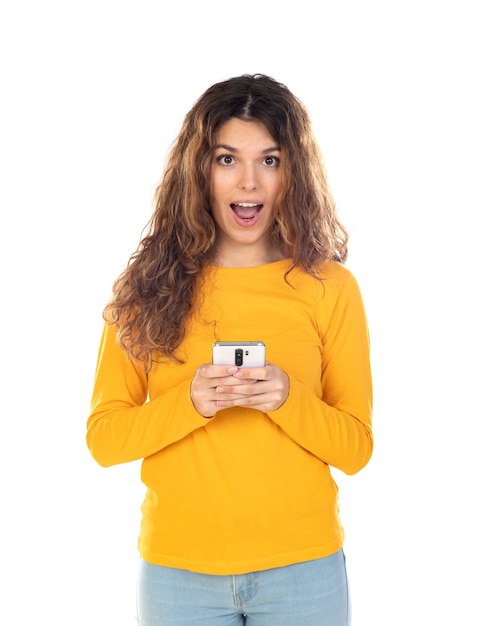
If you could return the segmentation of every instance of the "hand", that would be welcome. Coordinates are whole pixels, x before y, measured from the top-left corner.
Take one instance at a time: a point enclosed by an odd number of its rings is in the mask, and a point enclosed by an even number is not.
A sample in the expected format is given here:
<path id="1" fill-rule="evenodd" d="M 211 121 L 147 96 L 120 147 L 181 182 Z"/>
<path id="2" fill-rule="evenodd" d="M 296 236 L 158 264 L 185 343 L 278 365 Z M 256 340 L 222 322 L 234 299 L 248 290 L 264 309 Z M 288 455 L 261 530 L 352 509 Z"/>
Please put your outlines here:
<path id="1" fill-rule="evenodd" d="M 197 370 L 191 384 L 190 393 L 192 402 L 197 411 L 204 417 L 212 417 L 221 407 L 217 404 L 220 398 L 220 394 L 217 390 L 222 387 L 230 387 L 232 390 L 239 386 L 246 385 L 248 382 L 255 383 L 257 379 L 239 380 L 232 375 L 238 373 L 238 368 L 234 366 L 226 366 L 207 364 L 202 364 Z"/>
<path id="2" fill-rule="evenodd" d="M 257 409 L 265 412 L 277 410 L 287 399 L 289 392 L 289 376 L 275 364 L 268 363 L 263 368 L 240 368 L 205 364 L 199 367 L 192 382 L 191 389 L 191 399 L 198 412 L 205 417 L 212 417 L 218 410 L 235 406 L 240 406 Z"/>

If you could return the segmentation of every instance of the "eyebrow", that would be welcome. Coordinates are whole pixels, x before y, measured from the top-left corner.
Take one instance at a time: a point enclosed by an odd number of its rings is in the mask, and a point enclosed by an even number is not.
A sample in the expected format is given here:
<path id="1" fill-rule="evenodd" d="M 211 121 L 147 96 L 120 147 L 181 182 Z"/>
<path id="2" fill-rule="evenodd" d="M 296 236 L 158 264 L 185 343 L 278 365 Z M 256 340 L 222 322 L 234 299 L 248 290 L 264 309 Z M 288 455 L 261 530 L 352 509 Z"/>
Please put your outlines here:
<path id="1" fill-rule="evenodd" d="M 236 152 L 240 151 L 235 147 L 225 144 L 217 144 L 214 148 L 215 150 L 220 149 L 224 149 L 230 152 L 238 153 Z M 264 154 L 270 153 L 275 151 L 279 151 L 280 152 L 281 150 L 279 146 L 275 145 L 265 149 L 261 152 Z"/>

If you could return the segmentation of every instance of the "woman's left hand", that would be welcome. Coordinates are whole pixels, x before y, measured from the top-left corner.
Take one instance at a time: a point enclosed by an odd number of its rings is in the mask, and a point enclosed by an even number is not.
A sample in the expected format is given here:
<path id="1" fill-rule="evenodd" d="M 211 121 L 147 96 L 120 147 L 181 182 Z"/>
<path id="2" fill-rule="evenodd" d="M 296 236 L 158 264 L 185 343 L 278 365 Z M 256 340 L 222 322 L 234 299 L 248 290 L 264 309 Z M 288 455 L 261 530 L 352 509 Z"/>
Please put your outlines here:
<path id="1" fill-rule="evenodd" d="M 216 388 L 218 398 L 216 404 L 220 409 L 238 406 L 257 409 L 264 412 L 275 411 L 283 405 L 289 395 L 289 378 L 287 373 L 274 364 L 267 363 L 263 368 L 241 368 L 231 376 L 237 379 L 237 385 L 223 385 Z M 248 384 L 240 384 L 244 380 L 248 380 Z"/>

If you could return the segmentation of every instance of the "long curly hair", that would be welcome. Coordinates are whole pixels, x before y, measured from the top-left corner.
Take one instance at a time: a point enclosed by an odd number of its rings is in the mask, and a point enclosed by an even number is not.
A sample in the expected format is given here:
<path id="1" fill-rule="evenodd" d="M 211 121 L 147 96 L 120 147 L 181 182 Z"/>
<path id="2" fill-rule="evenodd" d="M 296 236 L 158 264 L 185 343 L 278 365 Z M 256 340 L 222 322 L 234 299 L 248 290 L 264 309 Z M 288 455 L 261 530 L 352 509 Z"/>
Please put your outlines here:
<path id="1" fill-rule="evenodd" d="M 117 326 L 118 340 L 130 358 L 140 361 L 149 372 L 154 354 L 179 361 L 176 352 L 185 336 L 185 324 L 192 310 L 203 270 L 212 260 L 216 236 L 215 224 L 210 212 L 209 193 L 211 165 L 217 132 L 229 118 L 262 122 L 281 149 L 282 190 L 275 204 L 272 232 L 272 240 L 292 263 L 291 270 L 298 266 L 316 277 L 319 265 L 330 259 L 344 263 L 347 256 L 347 232 L 338 219 L 335 204 L 328 186 L 322 156 L 314 135 L 307 110 L 285 85 L 264 74 L 247 74 L 214 84 L 203 93 L 186 116 L 168 155 L 163 176 L 155 192 L 154 211 L 137 249 L 130 258 L 127 267 L 114 283 L 112 297 L 102 313 L 106 321 Z"/>

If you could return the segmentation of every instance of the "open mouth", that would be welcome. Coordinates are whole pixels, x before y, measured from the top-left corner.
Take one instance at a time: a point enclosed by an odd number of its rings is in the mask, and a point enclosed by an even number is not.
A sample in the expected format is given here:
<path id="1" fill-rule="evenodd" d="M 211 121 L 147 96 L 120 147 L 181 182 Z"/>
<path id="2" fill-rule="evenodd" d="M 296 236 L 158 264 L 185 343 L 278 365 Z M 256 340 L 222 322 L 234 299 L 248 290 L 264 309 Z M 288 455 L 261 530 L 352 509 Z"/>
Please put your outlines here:
<path id="1" fill-rule="evenodd" d="M 262 204 L 252 203 L 231 203 L 231 208 L 237 216 L 237 217 L 245 222 L 249 223 L 261 210 L 263 206 Z"/>

